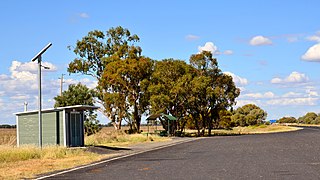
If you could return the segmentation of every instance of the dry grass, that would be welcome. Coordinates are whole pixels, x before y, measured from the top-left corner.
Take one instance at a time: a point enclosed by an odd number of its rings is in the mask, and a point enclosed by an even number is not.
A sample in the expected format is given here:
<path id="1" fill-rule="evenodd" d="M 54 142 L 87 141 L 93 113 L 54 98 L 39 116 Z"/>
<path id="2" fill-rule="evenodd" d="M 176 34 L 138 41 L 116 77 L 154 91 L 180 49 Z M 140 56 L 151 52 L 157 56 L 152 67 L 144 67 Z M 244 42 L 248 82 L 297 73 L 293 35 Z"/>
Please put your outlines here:
<path id="1" fill-rule="evenodd" d="M 18 148 L 9 146 L 0 146 L 0 179 L 11 179 L 32 178 L 35 174 L 39 174 L 73 167 L 88 163 L 99 160 L 106 157 L 106 156 L 96 154 L 88 152 L 83 149 L 70 149 L 62 147 L 54 146 L 41 148 L 30 146 L 26 146 Z"/>
<path id="2" fill-rule="evenodd" d="M 219 130 L 212 130 L 212 135 L 218 135 L 216 136 L 227 135 L 239 135 L 252 134 L 256 134 L 271 133 L 284 132 L 293 131 L 301 129 L 302 128 L 296 127 L 287 126 L 277 125 L 262 125 L 258 126 L 240 127 L 236 127 L 231 130 L 217 129 Z M 197 132 L 197 130 L 188 130 L 185 132 L 189 134 L 192 136 L 194 136 Z"/>
<path id="3" fill-rule="evenodd" d="M 4 145 L 15 146 L 16 144 L 16 128 L 0 128 L 0 145 Z"/>
<path id="4" fill-rule="evenodd" d="M 86 137 L 85 138 L 85 144 L 90 146 L 95 145 L 114 146 L 118 146 L 125 147 L 133 144 L 149 142 L 152 142 L 167 141 L 171 139 L 166 137 L 161 137 L 157 135 L 148 135 L 144 133 L 142 134 L 125 134 L 123 130 L 117 131 L 115 130 L 111 127 L 104 127 L 99 133 Z"/>
<path id="5" fill-rule="evenodd" d="M 10 179 L 33 178 L 35 174 L 40 174 L 63 169 L 70 168 L 100 160 L 112 155 L 100 155 L 88 152 L 83 149 L 71 149 L 53 146 L 43 148 L 42 150 L 36 147 L 28 146 L 18 148 L 14 147 L 16 135 L 15 133 L 16 129 L 0 129 L 0 143 L 6 145 L 0 145 L 0 179 Z M 86 144 L 91 145 L 119 146 L 123 147 L 139 143 L 145 143 L 153 141 L 166 141 L 171 140 L 168 138 L 161 137 L 154 135 L 149 135 L 147 139 L 146 134 L 136 134 L 130 135 L 126 134 L 122 131 L 116 131 L 111 127 L 105 127 L 98 134 L 91 136 L 85 138 Z M 279 132 L 297 130 L 295 127 L 283 126 L 265 126 L 241 127 L 235 128 L 232 130 L 214 130 L 213 133 L 217 135 L 251 134 Z M 147 127 L 142 127 L 143 131 L 147 133 Z M 152 128 L 150 128 L 150 132 L 153 132 Z M 186 131 L 190 133 L 194 131 Z M 157 127 L 159 131 L 161 128 Z M 124 127 L 125 130 L 128 127 Z"/>
<path id="6" fill-rule="evenodd" d="M 40 174 L 69 168 L 90 163 L 96 161 L 112 156 L 114 154 L 100 155 L 88 152 L 84 149 L 72 149 L 56 146 L 45 147 L 41 149 L 33 146 L 29 146 L 15 147 L 16 143 L 16 129 L 1 129 L 0 134 L 0 138 L 1 142 L 0 147 L 0 179 L 12 179 L 33 178 L 36 174 Z M 156 136 L 149 136 L 148 139 L 146 135 L 138 134 L 128 135 L 121 131 L 115 131 L 111 126 L 103 129 L 98 134 L 91 136 L 85 138 L 86 144 L 112 146 L 125 146 L 133 144 L 145 142 L 170 140 L 169 139 Z"/>
<path id="7" fill-rule="evenodd" d="M 302 128 L 296 127 L 285 126 L 279 125 L 261 125 L 259 126 L 240 127 L 237 127 L 232 130 L 241 134 L 258 134 L 269 133 L 286 132 L 299 130 Z"/>

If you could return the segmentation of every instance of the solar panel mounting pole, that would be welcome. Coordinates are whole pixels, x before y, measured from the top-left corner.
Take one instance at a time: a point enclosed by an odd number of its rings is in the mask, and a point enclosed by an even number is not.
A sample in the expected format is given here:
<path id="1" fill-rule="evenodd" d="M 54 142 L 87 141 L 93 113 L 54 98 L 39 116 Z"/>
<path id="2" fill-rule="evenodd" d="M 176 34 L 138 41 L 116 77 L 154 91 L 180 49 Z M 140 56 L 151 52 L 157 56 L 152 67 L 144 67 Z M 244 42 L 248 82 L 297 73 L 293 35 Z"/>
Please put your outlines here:
<path id="1" fill-rule="evenodd" d="M 50 43 L 40 51 L 31 61 L 32 61 L 38 60 L 38 90 L 39 88 L 38 97 L 38 106 L 39 110 L 38 110 L 39 128 L 39 147 L 42 148 L 42 101 L 41 84 L 41 68 L 42 54 L 53 44 L 51 43 Z"/>

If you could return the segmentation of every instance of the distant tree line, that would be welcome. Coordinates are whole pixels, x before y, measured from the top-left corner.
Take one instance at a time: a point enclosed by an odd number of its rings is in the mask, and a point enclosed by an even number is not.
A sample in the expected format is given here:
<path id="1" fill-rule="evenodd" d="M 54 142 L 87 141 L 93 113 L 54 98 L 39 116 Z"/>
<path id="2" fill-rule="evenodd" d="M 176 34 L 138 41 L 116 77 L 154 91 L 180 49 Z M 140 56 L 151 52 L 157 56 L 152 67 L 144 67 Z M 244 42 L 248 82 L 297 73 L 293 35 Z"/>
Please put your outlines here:
<path id="1" fill-rule="evenodd" d="M 294 123 L 311 124 L 320 124 L 320 114 L 317 114 L 313 112 L 309 112 L 304 115 L 305 116 L 300 117 L 297 119 L 294 117 L 283 117 L 276 122 L 280 123 Z"/>
<path id="2" fill-rule="evenodd" d="M 16 125 L 12 125 L 5 124 L 1 125 L 0 124 L 0 128 L 16 128 Z"/>
<path id="3" fill-rule="evenodd" d="M 225 74 L 219 69 L 217 59 L 213 57 L 212 52 L 204 51 L 191 55 L 188 64 L 184 61 L 175 59 L 166 59 L 159 61 L 154 60 L 142 55 L 142 49 L 135 44 L 140 40 L 137 35 L 131 34 L 130 30 L 120 27 L 112 28 L 105 32 L 96 30 L 88 33 L 88 35 L 77 41 L 75 48 L 73 50 L 77 57 L 73 61 L 69 63 L 68 73 L 79 73 L 93 77 L 98 81 L 98 85 L 94 91 L 95 100 L 103 106 L 102 113 L 109 118 L 116 129 L 120 129 L 122 122 L 127 122 L 132 132 L 140 132 L 141 119 L 143 115 L 158 113 L 170 114 L 178 118 L 177 123 L 172 123 L 170 129 L 177 129 L 182 130 L 187 127 L 197 129 L 199 137 L 204 134 L 207 128 L 210 136 L 212 128 L 229 128 L 233 126 L 245 126 L 259 124 L 266 118 L 267 113 L 255 105 L 247 105 L 239 108 L 234 111 L 232 109 L 236 103 L 236 99 L 240 93 L 240 89 L 235 86 L 231 76 Z M 55 101 L 66 99 L 66 97 L 56 97 Z M 164 123 L 163 125 L 166 129 L 168 125 Z"/>

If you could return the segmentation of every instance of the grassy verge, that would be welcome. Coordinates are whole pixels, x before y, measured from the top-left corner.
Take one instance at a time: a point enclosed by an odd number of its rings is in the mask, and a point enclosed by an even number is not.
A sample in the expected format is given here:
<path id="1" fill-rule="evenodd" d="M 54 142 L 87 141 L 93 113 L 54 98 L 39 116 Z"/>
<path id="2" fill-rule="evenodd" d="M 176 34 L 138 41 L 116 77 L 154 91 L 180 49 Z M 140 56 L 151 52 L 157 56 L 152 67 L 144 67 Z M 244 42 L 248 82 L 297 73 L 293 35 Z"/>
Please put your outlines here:
<path id="1" fill-rule="evenodd" d="M 239 135 L 252 134 L 256 134 L 271 133 L 284 132 L 293 131 L 301 129 L 302 128 L 288 126 L 276 125 L 261 125 L 259 126 L 239 127 L 234 127 L 233 129 L 229 130 L 220 129 L 216 130 L 212 130 L 212 135 L 215 136 L 222 136 Z M 195 136 L 197 132 L 196 130 L 188 130 L 187 129 L 186 134 L 190 136 Z M 208 133 L 206 130 L 206 134 Z"/>
<path id="2" fill-rule="evenodd" d="M 113 156 L 114 154 L 101 155 L 89 152 L 84 148 L 73 149 L 56 146 L 49 146 L 41 149 L 33 146 L 25 146 L 17 148 L 6 141 L 5 145 L 0 145 L 0 179 L 12 179 L 33 178 L 37 174 L 41 174 L 58 170 L 61 170 L 86 164 Z M 138 134 L 128 135 L 121 131 L 115 131 L 108 129 L 103 129 L 99 133 L 91 136 L 85 137 L 85 145 L 114 146 L 123 147 L 139 143 L 144 143 L 170 140 L 171 139 L 157 136 L 147 136 L 143 134 Z"/>
<path id="3" fill-rule="evenodd" d="M 261 126 L 256 126 L 242 127 L 238 127 L 233 129 L 233 131 L 237 132 L 241 134 L 258 134 L 269 133 L 286 132 L 299 130 L 302 128 L 286 126 L 278 125 L 259 125 Z"/>
<path id="4" fill-rule="evenodd" d="M 40 148 L 31 146 L 20 147 L 20 148 L 9 146 L 0 146 L 0 179 L 11 179 L 32 178 L 35 174 L 39 174 L 57 170 L 60 170 L 77 166 L 99 160 L 107 156 L 104 156 L 88 152 L 83 149 L 69 149 L 61 147 L 53 146 L 49 147 L 45 147 L 41 150 Z"/>
<path id="5" fill-rule="evenodd" d="M 17 148 L 11 145 L 0 145 L 0 179 L 10 179 L 33 178 L 34 175 L 70 168 L 81 165 L 86 164 L 106 158 L 113 155 L 100 155 L 88 152 L 84 149 L 70 149 L 56 146 L 44 147 L 42 150 L 36 147 L 28 146 Z M 85 137 L 85 144 L 88 145 L 111 146 L 126 147 L 134 144 L 155 142 L 172 140 L 169 138 L 153 135 L 139 134 L 128 135 L 121 131 L 116 131 L 108 129 L 103 129 L 98 133 L 91 136 Z M 239 127 L 230 130 L 214 130 L 211 132 L 215 135 L 231 135 L 248 134 L 271 133 L 298 130 L 299 128 L 287 126 L 269 126 L 261 125 L 263 126 Z M 193 130 L 188 130 L 187 133 L 197 133 Z M 8 144 L 10 144 L 8 140 Z"/>
<path id="6" fill-rule="evenodd" d="M 99 145 L 115 147 L 116 146 L 124 147 L 129 146 L 134 144 L 152 142 L 168 141 L 172 139 L 165 137 L 161 137 L 157 135 L 148 135 L 144 133 L 142 134 L 127 134 L 122 131 L 111 131 L 106 129 L 102 129 L 99 133 L 89 136 L 85 138 L 85 144 L 89 146 L 94 146 Z"/>

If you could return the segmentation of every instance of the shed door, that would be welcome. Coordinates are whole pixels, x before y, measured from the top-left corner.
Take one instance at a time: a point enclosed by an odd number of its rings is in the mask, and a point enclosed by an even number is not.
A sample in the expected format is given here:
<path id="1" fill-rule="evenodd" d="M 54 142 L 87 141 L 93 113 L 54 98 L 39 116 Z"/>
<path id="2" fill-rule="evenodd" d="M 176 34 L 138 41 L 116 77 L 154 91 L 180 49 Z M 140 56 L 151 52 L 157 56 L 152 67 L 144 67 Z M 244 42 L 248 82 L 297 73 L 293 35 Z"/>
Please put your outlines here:
<path id="1" fill-rule="evenodd" d="M 81 137 L 82 139 L 82 132 L 81 134 L 82 129 L 81 124 L 81 115 L 80 113 L 76 113 L 72 112 L 71 114 L 70 112 L 70 146 L 82 146 L 82 142 Z"/>

